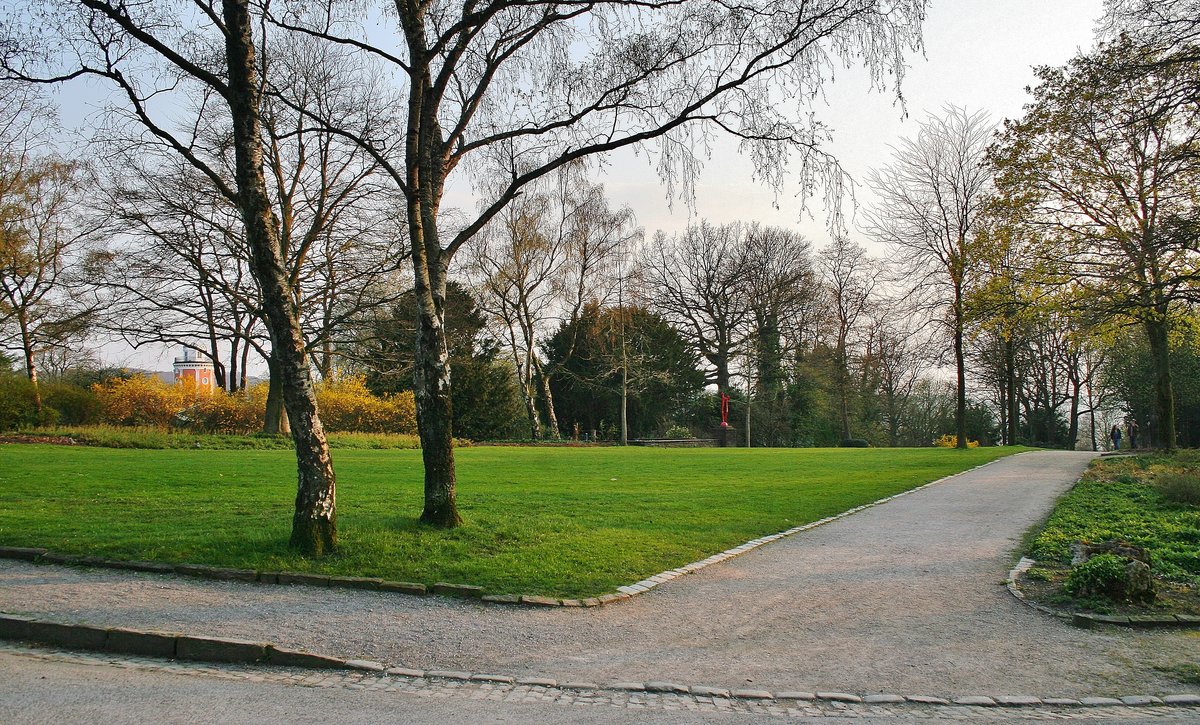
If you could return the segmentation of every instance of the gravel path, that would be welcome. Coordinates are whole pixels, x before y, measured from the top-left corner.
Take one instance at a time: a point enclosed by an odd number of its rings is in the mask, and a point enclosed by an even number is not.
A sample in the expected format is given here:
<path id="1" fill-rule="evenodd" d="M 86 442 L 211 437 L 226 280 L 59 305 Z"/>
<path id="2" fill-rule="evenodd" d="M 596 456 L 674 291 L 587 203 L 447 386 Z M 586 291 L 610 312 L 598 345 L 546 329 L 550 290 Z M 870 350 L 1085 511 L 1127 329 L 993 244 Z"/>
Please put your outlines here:
<path id="1" fill-rule="evenodd" d="M 1040 452 L 1012 457 L 896 500 L 769 545 L 734 560 L 679 579 L 619 605 L 583 610 L 513 608 L 380 593 L 211 582 L 102 570 L 80 570 L 0 561 L 0 610 L 93 623 L 267 640 L 316 652 L 364 658 L 425 669 L 450 669 L 597 682 L 666 680 L 713 686 L 937 695 L 988 694 L 1063 696 L 1161 694 L 1196 690 L 1170 680 L 1154 668 L 1200 661 L 1200 635 L 1183 632 L 1084 631 L 1033 611 L 1011 598 L 1002 583 L 1022 534 L 1041 519 L 1089 461 L 1088 453 Z"/>

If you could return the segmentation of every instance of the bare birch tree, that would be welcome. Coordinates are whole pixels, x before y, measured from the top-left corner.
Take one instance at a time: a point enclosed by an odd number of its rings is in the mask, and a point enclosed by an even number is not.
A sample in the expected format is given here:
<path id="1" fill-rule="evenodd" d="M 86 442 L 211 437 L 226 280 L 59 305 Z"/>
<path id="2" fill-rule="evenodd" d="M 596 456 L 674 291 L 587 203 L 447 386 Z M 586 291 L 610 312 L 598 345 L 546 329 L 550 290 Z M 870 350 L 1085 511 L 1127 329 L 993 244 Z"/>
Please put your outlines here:
<path id="1" fill-rule="evenodd" d="M 781 185 L 786 168 L 796 169 L 800 190 L 838 192 L 844 176 L 821 146 L 827 130 L 812 121 L 806 104 L 822 89 L 836 63 L 863 63 L 877 88 L 903 76 L 905 51 L 918 48 L 926 0 L 757 0 L 746 6 L 713 1 L 576 3 L 500 0 L 484 3 L 385 1 L 369 24 L 348 22 L 338 14 L 361 4 L 326 1 L 332 17 L 319 23 L 281 11 L 273 18 L 281 26 L 359 49 L 402 80 L 404 131 L 388 137 L 358 128 L 339 129 L 373 151 L 405 197 L 420 319 L 415 389 L 426 482 L 423 521 L 442 526 L 457 526 L 450 384 L 443 315 L 447 274 L 454 255 L 531 182 L 579 159 L 637 145 L 656 154 L 658 170 L 674 192 L 688 193 L 701 163 L 698 154 L 712 133 L 725 132 L 742 141 L 762 178 Z M 483 179 L 485 172 L 506 171 L 510 181 L 482 197 L 478 215 L 450 234 L 442 228 L 439 213 L 448 183 L 459 169 Z"/>
<path id="2" fill-rule="evenodd" d="M 910 299 L 928 311 L 945 328 L 951 343 L 956 375 L 956 423 L 957 447 L 966 448 L 965 296 L 972 279 L 971 242 L 992 185 L 992 170 L 984 162 L 993 126 L 984 112 L 969 113 L 964 109 L 949 106 L 941 116 L 930 115 L 921 125 L 915 138 L 903 140 L 894 151 L 892 163 L 869 173 L 867 183 L 877 198 L 864 215 L 864 230 L 877 241 L 888 245 L 896 252 L 903 279 L 907 280 Z"/>
<path id="3" fill-rule="evenodd" d="M 850 241 L 848 237 L 838 235 L 819 254 L 818 267 L 831 309 L 835 333 L 834 356 L 834 371 L 843 440 L 851 438 L 850 415 L 851 356 L 857 341 L 852 337 L 860 331 L 860 323 L 872 307 L 876 287 L 882 270 L 867 256 L 864 248 Z"/>
<path id="4" fill-rule="evenodd" d="M 189 5 L 149 0 L 138 4 L 105 0 L 57 0 L 49 4 L 32 0 L 11 5 L 5 30 L 3 66 L 9 78 L 38 83 L 63 83 L 82 78 L 102 81 L 114 90 L 130 120 L 145 129 L 145 142 L 171 149 L 202 173 L 238 210 L 244 225 L 251 270 L 261 291 L 263 311 L 279 371 L 297 459 L 298 481 L 290 545 L 306 554 L 328 554 L 336 548 L 335 473 L 318 412 L 308 356 L 280 235 L 280 221 L 273 211 L 264 169 L 262 105 L 264 55 L 259 52 L 265 30 L 257 4 L 247 0 L 199 0 Z M 219 105 L 229 120 L 229 141 L 233 150 L 232 185 L 218 163 L 193 144 L 196 126 L 177 120 L 181 108 L 193 108 L 193 122 L 203 111 L 187 104 L 171 105 L 195 92 L 203 105 Z"/>

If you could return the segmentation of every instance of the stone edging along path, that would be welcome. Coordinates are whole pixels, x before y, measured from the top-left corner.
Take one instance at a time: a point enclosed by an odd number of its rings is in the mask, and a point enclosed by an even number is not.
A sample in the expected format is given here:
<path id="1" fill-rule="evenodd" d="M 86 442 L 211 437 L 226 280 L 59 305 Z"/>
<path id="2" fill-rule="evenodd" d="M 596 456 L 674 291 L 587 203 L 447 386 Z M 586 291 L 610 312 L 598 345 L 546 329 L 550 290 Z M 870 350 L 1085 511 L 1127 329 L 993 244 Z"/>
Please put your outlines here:
<path id="1" fill-rule="evenodd" d="M 622 601 L 650 590 L 661 584 L 733 558 L 776 540 L 815 528 L 966 474 L 1010 457 L 1006 456 L 813 522 L 752 540 L 699 561 L 654 575 L 628 585 L 617 587 L 617 591 L 583 599 L 565 599 L 534 595 L 487 595 L 481 586 L 437 582 L 428 588 L 424 583 L 399 582 L 370 577 L 343 576 L 216 567 L 192 564 L 170 564 L 141 561 L 113 560 L 99 557 L 52 552 L 44 548 L 0 546 L 0 558 L 22 560 L 36 563 L 81 566 L 189 576 L 215 580 L 252 582 L 282 585 L 296 584 L 313 586 L 376 590 L 412 595 L 432 594 L 474 599 L 491 604 L 561 607 L 594 607 Z"/>
<path id="2" fill-rule="evenodd" d="M 545 677 L 521 677 L 454 671 L 412 669 L 359 659 L 347 659 L 280 648 L 271 643 L 150 631 L 62 623 L 0 613 L 0 638 L 75 649 L 203 662 L 268 665 L 297 668 L 353 670 L 386 676 L 507 685 L 526 685 L 550 689 L 601 692 L 642 692 L 754 701 L 822 701 L 846 703 L 941 706 L 1026 707 L 1047 706 L 1079 708 L 1113 706 L 1200 707 L 1200 694 L 1186 694 L 1068 698 L 990 695 L 961 696 L 952 699 L 921 695 L 902 695 L 885 693 L 857 694 L 839 692 L 770 691 L 749 689 L 730 689 L 665 682 L 616 682 L 604 685 L 591 682 L 561 681 Z"/>
<path id="3" fill-rule="evenodd" d="M 1188 615 L 1139 615 L 1115 616 L 1075 612 L 1064 612 L 1028 600 L 1017 584 L 1017 577 L 1035 565 L 1037 561 L 1023 556 L 1009 573 L 1006 582 L 1007 589 L 1017 600 L 1040 612 L 1068 621 L 1081 628 L 1091 628 L 1101 624 L 1138 628 L 1200 628 L 1200 616 Z"/>

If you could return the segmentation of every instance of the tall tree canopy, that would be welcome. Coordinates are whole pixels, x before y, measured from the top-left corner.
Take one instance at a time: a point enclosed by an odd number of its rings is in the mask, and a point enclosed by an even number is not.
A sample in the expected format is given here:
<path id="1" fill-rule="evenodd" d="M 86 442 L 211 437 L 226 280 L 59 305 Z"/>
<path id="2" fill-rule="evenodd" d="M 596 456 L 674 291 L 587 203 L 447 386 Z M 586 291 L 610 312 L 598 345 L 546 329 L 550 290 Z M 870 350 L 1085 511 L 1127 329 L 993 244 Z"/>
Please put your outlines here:
<path id="1" fill-rule="evenodd" d="M 1124 38 L 1105 45 L 1092 54 L 1078 56 L 1063 68 L 1040 68 L 1034 98 L 1021 120 L 1007 122 L 1001 141 L 992 153 L 1001 194 L 1010 200 L 1020 222 L 1036 228 L 1040 243 L 1028 248 L 1033 257 L 1060 271 L 1059 283 L 1073 288 L 1077 305 L 1095 315 L 1119 316 L 1143 326 L 1155 364 L 1156 416 L 1153 428 L 1161 447 L 1175 447 L 1175 418 L 1171 375 L 1169 332 L 1182 304 L 1199 296 L 1200 254 L 1197 249 L 1197 224 L 1200 212 L 1200 106 L 1179 101 L 1200 78 L 1200 63 L 1155 64 L 1145 49 Z M 1145 70 L 1134 76 L 1119 70 L 1136 64 Z"/>

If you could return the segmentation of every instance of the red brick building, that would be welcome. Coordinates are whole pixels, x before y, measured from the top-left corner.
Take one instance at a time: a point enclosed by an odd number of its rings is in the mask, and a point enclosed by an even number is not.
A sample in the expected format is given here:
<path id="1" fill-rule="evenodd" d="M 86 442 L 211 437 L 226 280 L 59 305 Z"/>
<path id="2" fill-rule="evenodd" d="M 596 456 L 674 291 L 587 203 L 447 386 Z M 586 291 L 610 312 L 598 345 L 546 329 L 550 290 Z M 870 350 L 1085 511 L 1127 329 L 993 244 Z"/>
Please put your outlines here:
<path id="1" fill-rule="evenodd" d="M 183 357 L 177 357 L 174 361 L 174 380 L 177 385 L 186 380 L 192 381 L 199 390 L 212 391 L 215 383 L 214 367 L 210 361 L 202 359 L 195 350 L 185 349 Z"/>

